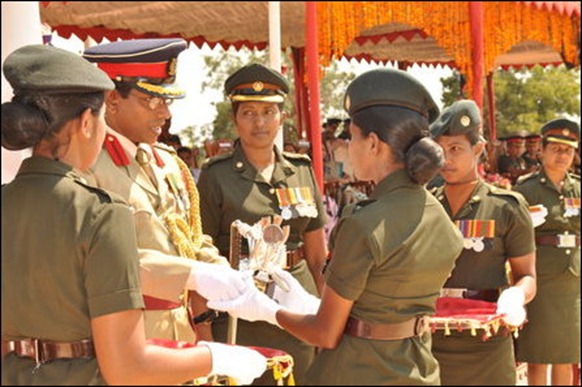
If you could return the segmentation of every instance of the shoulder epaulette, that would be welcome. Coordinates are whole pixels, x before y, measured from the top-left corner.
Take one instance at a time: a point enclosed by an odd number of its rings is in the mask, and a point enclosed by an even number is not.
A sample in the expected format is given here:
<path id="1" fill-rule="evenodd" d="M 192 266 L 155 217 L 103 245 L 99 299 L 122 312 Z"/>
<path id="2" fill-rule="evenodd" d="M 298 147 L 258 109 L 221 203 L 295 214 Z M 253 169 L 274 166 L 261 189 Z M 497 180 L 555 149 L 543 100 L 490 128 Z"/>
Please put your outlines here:
<path id="1" fill-rule="evenodd" d="M 375 199 L 370 199 L 366 200 L 363 200 L 356 203 L 349 204 L 345 206 L 344 207 L 341 212 L 341 217 L 344 217 L 349 216 L 354 214 L 366 206 L 376 201 Z"/>
<path id="2" fill-rule="evenodd" d="M 221 161 L 226 160 L 232 158 L 234 151 L 230 151 L 230 152 L 225 153 L 211 157 L 205 160 L 202 165 L 202 169 L 208 168 L 208 167 Z"/>
<path id="3" fill-rule="evenodd" d="M 494 186 L 490 186 L 489 190 L 491 194 L 498 196 L 506 196 L 511 197 L 517 200 L 518 202 L 523 200 L 523 196 L 520 193 L 513 191 L 501 188 Z"/>
<path id="4" fill-rule="evenodd" d="M 515 185 L 521 184 L 538 176 L 539 175 L 539 171 L 535 171 L 537 172 L 531 172 L 531 173 L 520 176 L 518 178 L 516 181 Z"/>
<path id="5" fill-rule="evenodd" d="M 109 133 L 105 135 L 104 145 L 103 145 L 110 156 L 112 160 L 116 166 L 126 166 L 130 164 L 129 158 L 128 157 L 117 137 Z"/>
<path id="6" fill-rule="evenodd" d="M 297 160 L 304 161 L 306 162 L 311 163 L 311 159 L 308 155 L 304 154 L 288 152 L 282 152 L 282 154 L 285 158 L 293 160 Z"/>
<path id="7" fill-rule="evenodd" d="M 100 197 L 104 198 L 107 202 L 112 203 L 128 204 L 126 200 L 122 196 L 111 191 L 105 190 L 101 188 L 90 185 L 79 179 L 75 179 L 74 181 L 88 190 L 99 195 Z"/>

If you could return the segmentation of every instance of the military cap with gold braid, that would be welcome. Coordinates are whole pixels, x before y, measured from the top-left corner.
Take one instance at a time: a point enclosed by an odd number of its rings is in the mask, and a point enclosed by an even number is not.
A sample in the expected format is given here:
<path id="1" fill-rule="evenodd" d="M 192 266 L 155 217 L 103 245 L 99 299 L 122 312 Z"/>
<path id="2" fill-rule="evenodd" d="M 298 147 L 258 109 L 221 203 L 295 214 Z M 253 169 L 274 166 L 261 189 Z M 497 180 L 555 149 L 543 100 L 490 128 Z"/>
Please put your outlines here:
<path id="1" fill-rule="evenodd" d="M 544 142 L 552 142 L 564 144 L 571 146 L 576 149 L 578 149 L 578 144 L 580 136 L 580 128 L 577 123 L 566 119 L 554 119 L 543 125 L 540 131 Z"/>
<path id="2" fill-rule="evenodd" d="M 363 109 L 374 106 L 391 106 L 409 109 L 417 112 L 428 118 L 429 123 L 434 121 L 439 116 L 439 110 L 427 89 L 416 79 L 412 76 L 404 71 L 393 69 L 380 68 L 368 71 L 360 75 L 353 80 L 347 88 L 344 100 L 344 107 L 350 116 Z"/>
<path id="3" fill-rule="evenodd" d="M 441 115 L 430 126 L 431 135 L 435 138 L 443 135 L 448 136 L 453 136 L 466 134 L 471 132 L 480 131 L 482 122 L 480 112 L 476 103 L 471 100 L 460 100 L 455 102 L 450 106 L 442 111 Z"/>
<path id="4" fill-rule="evenodd" d="M 244 66 L 229 76 L 224 85 L 226 95 L 231 102 L 245 102 L 252 101 L 263 102 L 280 103 L 284 102 L 286 96 L 289 91 L 289 86 L 288 82 L 282 75 L 275 71 L 260 64 L 255 63 Z"/>
<path id="5" fill-rule="evenodd" d="M 83 56 L 91 62 L 97 63 L 98 67 L 107 73 L 113 81 L 127 82 L 137 90 L 156 97 L 178 99 L 185 97 L 185 91 L 178 88 L 174 85 L 175 80 L 178 55 L 187 47 L 187 43 L 184 39 L 174 38 L 170 39 L 140 39 L 121 41 L 91 47 L 84 52 Z"/>

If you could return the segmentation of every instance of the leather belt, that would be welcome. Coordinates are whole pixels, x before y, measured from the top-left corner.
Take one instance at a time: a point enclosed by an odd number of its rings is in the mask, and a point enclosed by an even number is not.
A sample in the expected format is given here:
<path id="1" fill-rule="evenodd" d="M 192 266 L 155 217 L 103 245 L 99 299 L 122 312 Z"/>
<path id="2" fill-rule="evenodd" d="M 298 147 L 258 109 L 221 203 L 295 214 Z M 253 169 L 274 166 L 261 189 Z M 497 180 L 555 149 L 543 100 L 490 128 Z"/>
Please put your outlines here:
<path id="1" fill-rule="evenodd" d="M 559 235 L 544 235 L 535 237 L 536 244 L 542 245 L 553 246 L 561 248 L 565 248 L 580 247 L 580 237 L 576 235 L 570 234 L 563 234 Z"/>
<path id="2" fill-rule="evenodd" d="M 478 300 L 492 302 L 497 302 L 500 293 L 498 289 L 477 289 L 455 288 L 442 288 L 440 294 L 441 297 L 459 298 Z"/>
<path id="3" fill-rule="evenodd" d="M 143 295 L 143 298 L 146 310 L 169 310 L 179 308 L 182 304 L 170 301 L 149 296 Z"/>
<path id="4" fill-rule="evenodd" d="M 350 316 L 347 321 L 344 333 L 351 336 L 368 339 L 379 340 L 400 340 L 412 337 L 420 336 L 429 330 L 429 318 L 426 316 L 420 316 L 400 323 L 384 324 L 369 323 L 351 316 Z"/>
<path id="5" fill-rule="evenodd" d="M 53 360 L 59 359 L 82 358 L 93 358 L 96 356 L 92 340 L 88 339 L 74 342 L 61 342 L 47 341 L 31 338 L 19 340 L 3 340 L 3 344 L 9 352 L 14 352 L 17 356 L 30 358 L 36 361 L 37 365 Z"/>

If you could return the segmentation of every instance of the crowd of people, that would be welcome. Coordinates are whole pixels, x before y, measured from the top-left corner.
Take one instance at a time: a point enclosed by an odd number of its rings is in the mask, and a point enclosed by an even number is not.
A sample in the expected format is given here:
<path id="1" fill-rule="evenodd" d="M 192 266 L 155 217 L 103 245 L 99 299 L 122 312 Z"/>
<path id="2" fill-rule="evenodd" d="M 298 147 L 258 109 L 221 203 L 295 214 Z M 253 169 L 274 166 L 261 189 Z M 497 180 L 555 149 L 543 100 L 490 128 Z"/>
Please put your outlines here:
<path id="1" fill-rule="evenodd" d="M 356 77 L 345 90 L 344 107 L 349 119 L 327 118 L 322 135 L 327 178 L 347 185 L 366 181 L 366 193 L 343 205 L 330 224 L 329 196 L 318 188 L 307 147 L 288 144 L 280 150 L 275 140 L 288 113 L 282 108 L 290 90 L 288 80 L 279 72 L 254 62 L 235 70 L 224 83 L 224 93 L 231 106 L 237 138 L 228 147 L 202 162 L 199 149 L 185 146 L 167 130 L 171 124 L 170 104 L 185 95 L 175 84 L 176 60 L 187 44 L 182 38 L 121 41 L 89 47 L 82 56 L 46 45 L 25 46 L 8 55 L 2 68 L 14 92 L 13 100 L 2 104 L 2 147 L 13 150 L 33 147 L 32 156 L 24 161 L 14 180 L 2 187 L 2 384 L 212 384 L 227 376 L 229 384 L 274 385 L 283 382 L 280 368 L 273 369 L 273 349 L 290 357 L 293 377 L 288 383 L 316 385 L 516 385 L 516 362 L 528 363 L 528 384 L 571 384 L 574 364 L 580 363 L 580 176 L 571 172 L 579 149 L 580 126 L 562 116 L 543 125 L 536 135 L 506 137 L 508 155 L 494 161 L 512 182 L 508 190 L 489 183 L 483 176 L 483 160 L 488 151 L 482 132 L 481 110 L 473 100 L 459 100 L 441 112 L 424 85 L 405 71 L 382 68 L 370 70 Z M 431 325 L 445 302 L 477 309 L 492 306 L 496 328 L 476 336 L 474 326 L 465 330 Z M 259 258 L 260 248 L 277 260 L 246 271 L 240 262 Z M 258 233 L 259 243 L 240 243 L 242 235 L 250 241 Z M 233 225 L 248 225 L 244 233 Z"/>

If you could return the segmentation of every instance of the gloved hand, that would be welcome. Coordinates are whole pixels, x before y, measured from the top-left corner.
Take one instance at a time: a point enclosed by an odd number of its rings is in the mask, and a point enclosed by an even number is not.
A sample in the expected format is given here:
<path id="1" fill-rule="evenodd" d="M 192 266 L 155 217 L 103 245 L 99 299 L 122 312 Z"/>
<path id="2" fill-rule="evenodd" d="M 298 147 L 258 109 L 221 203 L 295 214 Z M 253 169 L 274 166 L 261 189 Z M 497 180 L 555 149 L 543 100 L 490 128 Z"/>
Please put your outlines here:
<path id="1" fill-rule="evenodd" d="M 279 303 L 283 307 L 294 313 L 301 314 L 316 314 L 320 306 L 321 300 L 313 295 L 307 292 L 299 282 L 289 272 L 279 268 L 278 268 L 273 271 L 272 276 L 278 276 L 280 280 L 286 283 L 289 289 L 288 292 L 276 285 L 273 295 L 273 299 Z"/>
<path id="2" fill-rule="evenodd" d="M 251 273 L 245 272 L 240 272 L 224 265 L 212 264 L 196 261 L 192 261 L 192 268 L 186 285 L 188 289 L 194 290 L 207 300 L 227 300 L 235 298 L 243 294 L 250 284 L 246 279 Z"/>
<path id="3" fill-rule="evenodd" d="M 265 321 L 269 323 L 280 327 L 276 318 L 276 314 L 282 307 L 262 292 L 259 291 L 254 285 L 248 287 L 244 294 L 236 298 L 229 300 L 212 300 L 207 303 L 207 306 L 212 309 L 228 312 L 231 316 L 249 321 Z M 253 281 L 251 277 L 246 281 Z"/>
<path id="4" fill-rule="evenodd" d="M 267 368 L 267 359 L 261 354 L 255 350 L 240 346 L 230 345 L 214 342 L 199 341 L 198 345 L 204 345 L 208 347 L 211 353 L 212 359 L 212 369 L 210 375 L 224 375 L 232 378 L 236 385 L 250 385 L 254 379 L 262 375 Z"/>
<path id="5" fill-rule="evenodd" d="M 525 300 L 525 292 L 520 288 L 515 286 L 504 290 L 499 297 L 497 303 L 497 314 L 506 314 L 503 318 L 506 324 L 513 326 L 520 326 L 524 323 L 526 316 L 526 311 L 524 306 Z"/>

